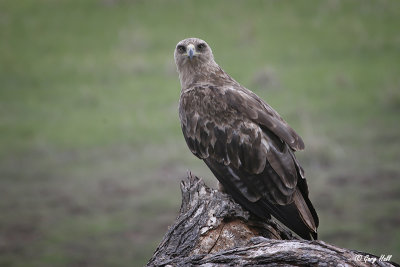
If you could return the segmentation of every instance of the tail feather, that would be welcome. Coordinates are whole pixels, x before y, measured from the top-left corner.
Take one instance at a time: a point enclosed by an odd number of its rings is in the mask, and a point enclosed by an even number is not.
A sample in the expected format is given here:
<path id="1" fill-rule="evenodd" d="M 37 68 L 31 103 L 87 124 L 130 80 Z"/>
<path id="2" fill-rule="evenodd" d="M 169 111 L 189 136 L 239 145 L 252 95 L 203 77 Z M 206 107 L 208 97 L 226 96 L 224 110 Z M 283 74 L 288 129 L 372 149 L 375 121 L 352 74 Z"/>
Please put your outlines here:
<path id="1" fill-rule="evenodd" d="M 225 189 L 225 191 L 233 197 L 235 201 L 242 205 L 242 206 L 253 214 L 263 219 L 267 219 L 273 216 L 283 224 L 303 239 L 312 240 L 317 238 L 318 217 L 308 197 L 303 195 L 300 188 L 297 189 L 294 197 L 294 201 L 287 205 L 280 205 L 271 203 L 263 197 L 258 200 L 253 202 L 246 198 L 235 185 L 232 179 L 227 166 L 216 162 L 205 160 L 205 162 Z"/>

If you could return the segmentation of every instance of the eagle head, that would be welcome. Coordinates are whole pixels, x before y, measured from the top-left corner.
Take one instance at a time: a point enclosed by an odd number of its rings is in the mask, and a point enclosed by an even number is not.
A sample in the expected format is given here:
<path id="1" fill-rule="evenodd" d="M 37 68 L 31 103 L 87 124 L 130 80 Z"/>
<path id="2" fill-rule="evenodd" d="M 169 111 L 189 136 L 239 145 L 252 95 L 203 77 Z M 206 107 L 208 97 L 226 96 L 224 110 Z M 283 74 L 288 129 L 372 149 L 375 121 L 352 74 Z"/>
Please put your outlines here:
<path id="1" fill-rule="evenodd" d="M 209 46 L 205 41 L 197 38 L 188 38 L 179 42 L 176 47 L 174 52 L 175 62 L 179 71 L 185 68 L 195 68 L 201 66 L 205 66 L 214 63 L 214 59 L 211 48 Z"/>

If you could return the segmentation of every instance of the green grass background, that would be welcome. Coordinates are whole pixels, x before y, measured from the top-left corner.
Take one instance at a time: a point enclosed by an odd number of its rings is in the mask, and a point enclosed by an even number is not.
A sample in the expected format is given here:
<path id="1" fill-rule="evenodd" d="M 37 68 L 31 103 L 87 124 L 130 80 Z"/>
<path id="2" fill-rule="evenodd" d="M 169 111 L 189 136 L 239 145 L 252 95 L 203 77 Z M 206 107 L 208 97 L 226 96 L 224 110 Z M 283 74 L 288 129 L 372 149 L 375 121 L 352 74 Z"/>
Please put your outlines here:
<path id="1" fill-rule="evenodd" d="M 206 180 L 209 185 L 215 186 L 215 180 L 206 167 L 189 152 L 181 134 L 177 111 L 180 87 L 173 59 L 174 47 L 179 40 L 194 36 L 204 39 L 212 46 L 217 62 L 238 81 L 258 94 L 276 109 L 305 140 L 306 150 L 297 154 L 306 171 L 312 199 L 320 216 L 320 239 L 343 247 L 393 256 L 393 260 L 400 261 L 400 2 L 395 0 L 379 1 L 216 1 L 30 0 L 0 0 L 0 266 L 140 266 L 145 264 L 177 214 L 180 204 L 179 183 L 188 168 Z"/>

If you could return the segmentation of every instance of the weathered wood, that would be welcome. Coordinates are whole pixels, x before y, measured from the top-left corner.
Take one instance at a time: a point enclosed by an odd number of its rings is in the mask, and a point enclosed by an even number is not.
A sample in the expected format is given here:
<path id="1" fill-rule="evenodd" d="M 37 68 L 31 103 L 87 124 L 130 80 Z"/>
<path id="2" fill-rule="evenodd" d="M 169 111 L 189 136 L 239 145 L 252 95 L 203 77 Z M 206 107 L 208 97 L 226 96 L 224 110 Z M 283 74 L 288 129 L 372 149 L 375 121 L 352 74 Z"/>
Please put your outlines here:
<path id="1" fill-rule="evenodd" d="M 399 266 L 395 263 L 385 261 L 374 255 L 362 252 L 340 248 L 321 241 L 308 241 L 299 239 L 289 231 L 273 220 L 261 221 L 251 216 L 236 203 L 225 193 L 208 188 L 201 179 L 189 173 L 187 178 L 181 182 L 182 202 L 179 215 L 175 222 L 168 230 L 147 266 L 266 266 Z"/>

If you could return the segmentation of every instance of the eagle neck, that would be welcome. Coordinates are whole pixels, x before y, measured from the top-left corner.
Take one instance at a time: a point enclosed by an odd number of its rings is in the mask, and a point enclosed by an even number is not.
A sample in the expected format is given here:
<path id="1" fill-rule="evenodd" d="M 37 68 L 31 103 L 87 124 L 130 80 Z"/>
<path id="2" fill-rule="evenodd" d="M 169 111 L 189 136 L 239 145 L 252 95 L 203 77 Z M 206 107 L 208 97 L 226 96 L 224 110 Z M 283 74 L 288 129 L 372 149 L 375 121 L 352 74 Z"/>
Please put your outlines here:
<path id="1" fill-rule="evenodd" d="M 213 61 L 208 64 L 188 64 L 179 70 L 179 75 L 181 86 L 182 91 L 186 91 L 194 85 L 197 84 L 205 84 L 203 83 L 211 84 L 209 83 L 215 84 L 224 79 L 229 79 L 227 80 L 233 79 L 225 73 L 217 63 Z"/>

